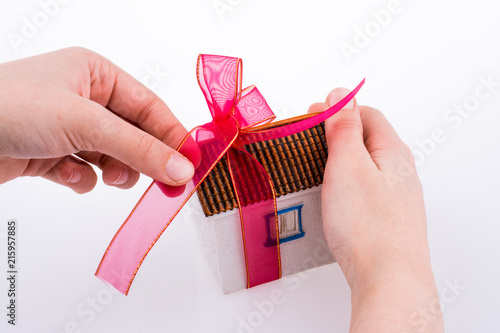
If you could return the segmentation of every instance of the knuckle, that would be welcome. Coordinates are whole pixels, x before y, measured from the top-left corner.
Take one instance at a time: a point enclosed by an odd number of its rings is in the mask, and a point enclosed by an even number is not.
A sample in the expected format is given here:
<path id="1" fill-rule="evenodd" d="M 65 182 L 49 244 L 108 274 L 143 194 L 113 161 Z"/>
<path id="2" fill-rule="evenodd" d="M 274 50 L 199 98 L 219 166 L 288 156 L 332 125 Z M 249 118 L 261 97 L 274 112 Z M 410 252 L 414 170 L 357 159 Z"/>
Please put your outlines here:
<path id="1" fill-rule="evenodd" d="M 394 142 L 394 146 L 398 148 L 397 149 L 396 151 L 398 155 L 400 155 L 402 159 L 407 166 L 412 166 L 410 167 L 415 168 L 415 162 L 413 154 L 411 150 L 407 144 L 403 141 L 399 139 L 398 141 Z"/>
<path id="2" fill-rule="evenodd" d="M 165 144 L 169 144 L 174 148 L 176 148 L 184 138 L 187 133 L 187 132 L 184 127 L 180 122 L 175 122 L 177 123 L 172 124 L 170 128 L 165 133 L 161 139 L 161 141 L 165 143 Z"/>
<path id="3" fill-rule="evenodd" d="M 109 163 L 113 161 L 113 158 L 105 154 L 102 154 L 96 162 L 96 165 L 100 168 L 102 169 L 106 167 Z"/>
<path id="4" fill-rule="evenodd" d="M 155 141 L 154 137 L 153 137 L 146 133 L 142 133 L 137 146 L 137 152 L 139 156 L 143 159 L 148 161 L 152 159 L 153 151 L 154 151 Z"/>
<path id="5" fill-rule="evenodd" d="M 63 52 L 64 52 L 73 57 L 74 57 L 82 59 L 87 59 L 92 58 L 98 55 L 98 54 L 86 48 L 79 46 L 72 46 L 74 47 L 69 47 L 63 50 Z"/>
<path id="6" fill-rule="evenodd" d="M 157 107 L 160 101 L 158 98 L 153 97 L 149 102 L 145 104 L 143 108 L 139 111 L 137 118 L 137 123 L 141 124 L 145 123 L 149 120 L 154 116 L 154 111 Z"/>
<path id="7" fill-rule="evenodd" d="M 48 159 L 46 160 L 30 160 L 26 166 L 26 167 L 23 173 L 23 176 L 27 176 L 34 177 L 46 174 L 48 172 L 56 165 L 57 166 L 56 162 L 54 160 Z"/>
<path id="8" fill-rule="evenodd" d="M 401 152 L 405 159 L 406 158 L 413 166 L 414 164 L 414 159 L 413 154 L 409 147 L 403 142 L 402 141 L 401 148 Z"/>
<path id="9" fill-rule="evenodd" d="M 82 54 L 83 54 L 91 52 L 89 49 L 79 46 L 73 46 L 66 49 L 70 52 L 72 52 Z"/>
<path id="10" fill-rule="evenodd" d="M 378 115 L 383 115 L 383 113 L 377 109 L 373 108 L 374 107 L 364 105 L 360 105 L 359 108 L 361 114 L 366 113 L 376 113 Z"/>
<path id="11" fill-rule="evenodd" d="M 80 139 L 74 141 L 73 145 L 80 151 L 101 151 L 103 146 L 104 136 L 102 132 L 99 128 L 91 128 L 93 129 L 83 131 Z"/>
<path id="12" fill-rule="evenodd" d="M 344 118 L 340 119 L 336 119 L 333 123 L 329 123 L 331 124 L 327 130 L 333 134 L 338 133 L 350 132 L 354 132 L 360 134 L 364 133 L 363 132 L 362 124 L 358 121 L 353 119 Z"/>

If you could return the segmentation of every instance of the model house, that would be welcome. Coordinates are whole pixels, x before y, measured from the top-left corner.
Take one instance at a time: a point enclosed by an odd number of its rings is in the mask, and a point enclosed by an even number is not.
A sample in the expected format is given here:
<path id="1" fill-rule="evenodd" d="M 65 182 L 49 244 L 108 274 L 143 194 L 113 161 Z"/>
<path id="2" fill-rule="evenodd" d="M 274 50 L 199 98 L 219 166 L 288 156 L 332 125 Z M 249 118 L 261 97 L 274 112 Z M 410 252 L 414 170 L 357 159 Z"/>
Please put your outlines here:
<path id="1" fill-rule="evenodd" d="M 327 150 L 323 123 L 302 132 L 278 139 L 256 142 L 243 147 L 257 159 L 271 177 L 277 198 L 277 205 L 282 277 L 335 261 L 327 246 L 324 237 L 321 216 L 321 185 L 327 157 Z M 221 283 L 224 293 L 229 293 L 246 287 L 246 272 L 240 220 L 237 203 L 226 162 L 225 156 L 214 168 L 198 189 L 197 193 L 199 201 L 196 222 L 203 253 L 210 262 L 213 270 Z M 263 223 L 269 231 L 267 241 L 270 245 L 277 242 L 272 229 L 276 229 L 274 212 L 271 211 L 251 223 Z M 252 205 L 259 205 L 257 198 Z"/>

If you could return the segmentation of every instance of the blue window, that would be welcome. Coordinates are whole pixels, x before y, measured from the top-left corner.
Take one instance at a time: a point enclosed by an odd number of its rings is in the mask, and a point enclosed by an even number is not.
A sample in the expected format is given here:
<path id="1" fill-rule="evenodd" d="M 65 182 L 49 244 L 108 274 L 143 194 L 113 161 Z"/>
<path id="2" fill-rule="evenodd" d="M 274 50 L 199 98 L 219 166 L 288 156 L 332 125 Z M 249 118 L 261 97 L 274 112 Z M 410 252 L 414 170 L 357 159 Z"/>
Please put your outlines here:
<path id="1" fill-rule="evenodd" d="M 304 237 L 305 234 L 302 229 L 302 221 L 301 212 L 303 204 L 298 205 L 279 210 L 278 211 L 278 224 L 279 232 L 280 244 L 286 242 L 294 240 L 300 238 Z M 274 213 L 266 215 L 267 230 L 268 238 L 266 244 L 271 245 L 276 244 Z"/>

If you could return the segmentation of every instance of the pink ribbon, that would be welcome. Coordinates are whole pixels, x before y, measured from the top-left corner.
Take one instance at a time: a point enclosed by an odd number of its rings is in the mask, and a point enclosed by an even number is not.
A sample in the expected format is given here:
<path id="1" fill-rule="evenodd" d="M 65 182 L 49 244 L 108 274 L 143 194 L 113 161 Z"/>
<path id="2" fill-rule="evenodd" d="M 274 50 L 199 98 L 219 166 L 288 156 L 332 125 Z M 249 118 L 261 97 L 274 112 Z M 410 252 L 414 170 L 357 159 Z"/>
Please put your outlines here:
<path id="1" fill-rule="evenodd" d="M 197 78 L 213 118 L 212 122 L 194 128 L 181 143 L 178 150 L 192 161 L 196 168 L 193 179 L 184 186 L 174 187 L 155 181 L 148 188 L 113 238 L 102 258 L 95 275 L 112 285 L 122 293 L 127 294 L 138 270 L 146 256 L 164 231 L 218 162 L 225 156 L 239 208 L 247 276 L 247 288 L 281 278 L 281 269 L 276 204 L 276 198 L 271 180 L 263 166 L 242 147 L 246 144 L 288 136 L 312 127 L 327 119 L 345 106 L 356 94 L 364 83 L 364 80 L 347 96 L 326 111 L 297 122 L 288 125 L 267 129 L 255 129 L 257 125 L 271 122 L 276 117 L 256 87 L 241 88 L 242 76 L 242 60 L 238 58 L 210 55 L 199 55 L 197 66 Z M 275 216 L 276 234 L 271 235 L 271 239 L 276 239 L 276 245 L 265 244 L 268 237 L 267 223 L 258 223 L 262 216 L 274 211 Z"/>

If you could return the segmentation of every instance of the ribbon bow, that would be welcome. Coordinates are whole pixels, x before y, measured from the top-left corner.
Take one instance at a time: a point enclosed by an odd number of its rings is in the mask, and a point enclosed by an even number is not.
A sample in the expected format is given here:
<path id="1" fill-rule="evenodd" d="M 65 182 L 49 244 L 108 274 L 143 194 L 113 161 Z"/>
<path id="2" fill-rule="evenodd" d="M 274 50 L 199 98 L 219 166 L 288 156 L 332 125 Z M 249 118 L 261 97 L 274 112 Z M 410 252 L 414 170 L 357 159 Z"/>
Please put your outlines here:
<path id="1" fill-rule="evenodd" d="M 275 191 L 270 177 L 263 166 L 249 153 L 244 149 L 244 145 L 255 142 L 274 139 L 294 134 L 317 125 L 344 107 L 356 94 L 364 83 L 364 79 L 349 95 L 324 112 L 288 125 L 271 128 L 259 129 L 257 125 L 270 122 L 276 117 L 255 85 L 241 90 L 242 74 L 242 60 L 238 58 L 210 55 L 199 55 L 197 65 L 197 78 L 213 118 L 212 122 L 194 128 L 181 143 L 178 150 L 192 161 L 196 169 L 192 180 L 184 186 L 174 187 L 155 181 L 148 188 L 113 238 L 103 256 L 95 275 L 108 282 L 121 292 L 127 294 L 138 270 L 146 256 L 164 231 L 214 167 L 225 157 L 239 209 L 247 277 L 247 288 L 281 278 L 281 269 L 279 246 L 279 232 L 278 228 Z M 267 225 L 260 220 L 270 212 L 274 212 L 276 229 L 269 231 Z M 276 240 L 275 244 L 267 244 L 268 232 L 272 232 L 271 239 Z"/>

